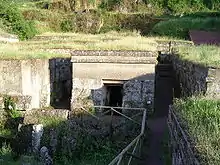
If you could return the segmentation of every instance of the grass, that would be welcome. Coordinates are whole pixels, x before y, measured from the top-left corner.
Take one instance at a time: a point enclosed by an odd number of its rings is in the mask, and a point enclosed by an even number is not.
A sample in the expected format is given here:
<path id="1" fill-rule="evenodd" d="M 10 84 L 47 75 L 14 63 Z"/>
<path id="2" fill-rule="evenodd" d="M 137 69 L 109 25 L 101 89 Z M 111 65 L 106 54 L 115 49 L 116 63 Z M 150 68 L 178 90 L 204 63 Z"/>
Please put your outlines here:
<path id="1" fill-rule="evenodd" d="M 0 164 L 9 165 L 16 165 L 27 164 L 38 165 L 42 165 L 42 163 L 41 163 L 36 160 L 34 156 L 22 155 L 20 159 L 16 160 L 13 159 L 13 153 L 11 147 L 4 144 L 2 148 L 0 148 Z"/>
<path id="2" fill-rule="evenodd" d="M 207 165 L 205 164 L 219 165 L 220 159 L 220 154 L 219 150 L 220 146 L 219 139 L 220 141 L 220 101 L 218 100 L 212 100 L 205 98 L 189 98 L 185 100 L 177 100 L 175 104 L 176 108 L 176 111 L 179 116 L 181 116 L 182 120 L 185 121 L 187 130 L 189 133 L 190 137 L 194 140 L 195 144 L 195 147 L 199 154 L 202 164 Z"/>
<path id="3" fill-rule="evenodd" d="M 180 42 L 189 42 L 189 41 L 166 37 L 152 37 L 154 36 L 144 37 L 136 32 L 117 32 L 113 31 L 108 33 L 96 34 L 97 35 L 91 34 L 69 33 L 50 33 L 48 32 L 41 35 L 37 36 L 33 39 L 28 41 L 22 41 L 18 43 L 0 43 L 0 59 L 34 59 L 38 58 L 43 59 L 47 59 L 59 57 L 70 57 L 70 54 L 66 54 L 61 50 L 125 50 L 123 51 L 130 50 L 153 51 L 157 52 L 157 41 L 168 41 L 170 40 Z M 178 48 L 179 54 L 182 59 L 187 60 L 201 64 L 207 66 L 220 67 L 220 48 L 216 46 L 202 45 L 204 46 L 192 46 L 190 47 L 186 46 Z"/>
<path id="4" fill-rule="evenodd" d="M 189 39 L 189 33 L 188 35 L 189 30 L 199 30 L 214 31 L 218 31 L 220 28 L 220 19 L 217 17 L 208 17 L 204 18 L 196 17 L 182 17 L 178 18 L 170 19 L 166 21 L 162 21 L 156 24 L 152 30 L 152 32 L 151 33 L 156 35 L 163 36 L 177 37 L 183 39 Z"/>
<path id="5" fill-rule="evenodd" d="M 142 37 L 139 33 L 135 32 L 126 32 L 122 33 L 116 32 L 111 32 L 107 33 L 94 35 L 92 34 L 68 33 L 44 33 L 43 35 L 37 36 L 33 39 L 28 41 L 22 41 L 18 43 L 6 43 L 8 44 L 2 43 L 0 45 L 0 59 L 20 59 L 43 58 L 68 57 L 71 55 L 66 55 L 61 52 L 56 53 L 49 53 L 51 49 L 60 49 L 83 50 L 135 50 L 152 51 L 156 51 L 157 47 L 157 40 L 167 40 L 170 38 L 146 37 Z"/>
<path id="6" fill-rule="evenodd" d="M 195 63 L 201 64 L 207 66 L 218 67 L 216 68 L 220 67 L 220 47 L 208 45 L 203 45 L 201 46 L 184 47 L 180 47 L 179 49 L 179 53 L 178 54 L 180 55 L 181 59 L 191 61 Z"/>

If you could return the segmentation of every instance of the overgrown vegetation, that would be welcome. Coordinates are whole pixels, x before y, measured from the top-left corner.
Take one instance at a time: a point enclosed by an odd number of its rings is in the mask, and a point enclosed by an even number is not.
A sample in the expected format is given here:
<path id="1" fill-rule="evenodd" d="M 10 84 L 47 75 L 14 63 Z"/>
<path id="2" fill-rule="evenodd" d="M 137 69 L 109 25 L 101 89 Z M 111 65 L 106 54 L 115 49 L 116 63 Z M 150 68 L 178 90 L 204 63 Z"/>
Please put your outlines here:
<path id="1" fill-rule="evenodd" d="M 1 158 L 0 162 L 4 164 L 5 165 L 16 165 L 27 164 L 25 163 L 29 164 L 38 165 L 42 165 L 42 163 L 40 163 L 36 160 L 34 156 L 27 155 L 23 155 L 20 159 L 16 160 L 14 158 L 13 152 L 10 146 L 5 143 L 4 143 L 2 147 L 0 149 L 0 160 Z"/>
<path id="2" fill-rule="evenodd" d="M 113 126 L 114 130 L 111 137 L 109 130 L 111 116 L 106 116 L 99 120 L 96 119 L 83 113 L 81 117 L 71 116 L 70 120 L 65 120 L 61 118 L 52 116 L 47 116 L 39 112 L 35 113 L 33 117 L 38 119 L 38 122 L 44 124 L 44 133 L 42 139 L 41 146 L 46 146 L 50 148 L 51 154 L 53 158 L 54 163 L 58 165 L 66 165 L 71 164 L 84 165 L 89 164 L 100 165 L 107 164 L 126 146 L 130 143 L 139 132 L 140 130 L 140 125 L 135 125 L 131 122 L 127 121 L 126 126 L 120 124 L 124 119 L 116 116 L 113 120 Z M 120 134 L 123 130 L 126 134 Z M 119 124 L 120 126 L 116 125 Z"/>
<path id="3" fill-rule="evenodd" d="M 21 40 L 29 39 L 33 37 L 37 32 L 32 22 L 28 21 L 25 20 L 18 8 L 16 8 L 13 4 L 8 1 L 4 0 L 0 0 L 0 20 L 1 28 L 11 33 L 17 34 Z"/>
<path id="4" fill-rule="evenodd" d="M 220 19 L 217 17 L 208 17 L 202 18 L 198 17 L 181 17 L 183 18 L 178 18 L 167 20 L 169 21 L 164 21 L 160 22 L 154 26 L 151 32 L 153 34 L 155 34 L 161 36 L 166 36 L 175 37 L 183 39 L 189 39 L 189 30 L 199 30 L 212 31 L 216 31 L 220 30 Z"/>
<path id="5" fill-rule="evenodd" d="M 14 3 L 21 9 L 24 17 L 28 21 L 23 21 L 20 25 L 24 26 L 25 30 L 19 29 L 17 32 L 15 27 L 15 33 L 19 33 L 20 39 L 27 39 L 32 37 L 36 32 L 35 27 L 39 33 L 51 31 L 58 32 L 74 32 L 93 33 L 108 32 L 114 30 L 118 31 L 131 30 L 131 31 L 135 30 L 139 31 L 143 35 L 148 35 L 151 31 L 151 34 L 163 36 L 169 36 L 188 39 L 188 31 L 192 29 L 201 30 L 218 30 L 220 22 L 218 18 L 219 12 L 212 12 L 219 8 L 218 0 L 207 1 L 197 0 L 198 1 L 190 0 L 185 0 L 181 1 L 177 0 L 156 0 L 142 1 L 114 0 L 109 1 L 103 0 L 95 1 L 87 0 L 89 1 L 71 0 L 52 0 L 54 1 L 43 0 L 39 1 L 21 0 Z M 158 13 L 161 15 L 168 15 L 160 18 L 156 17 Z M 20 14 L 18 19 L 16 18 L 17 22 L 21 22 Z M 13 11 L 19 12 L 16 7 L 13 7 Z M 180 14 L 184 15 L 180 19 L 179 14 Z M 11 11 L 5 11 L 10 13 Z M 174 17 L 174 19 L 168 19 Z M 0 23 L 0 29 L 1 27 L 1 21 Z M 176 17 L 172 15 L 177 15 Z"/>
<path id="6" fill-rule="evenodd" d="M 177 113 L 182 120 L 185 124 L 185 128 L 186 128 L 195 145 L 195 149 L 198 151 L 201 162 L 205 165 L 210 164 L 214 165 L 218 165 L 220 160 L 219 148 L 220 148 L 219 142 L 220 132 L 220 101 L 218 100 L 213 100 L 205 98 L 189 98 L 185 100 L 176 100 L 175 104 L 176 110 Z"/>
<path id="7" fill-rule="evenodd" d="M 202 45 L 200 46 L 196 46 L 186 47 L 188 46 L 181 47 L 179 48 L 178 55 L 179 55 L 181 59 L 194 62 L 194 63 L 201 64 L 206 66 L 210 66 L 219 68 L 220 66 L 220 58 L 219 53 L 220 55 L 220 49 L 218 46 Z"/>
<path id="8" fill-rule="evenodd" d="M 163 0 L 147 0 L 139 1 L 141 0 L 136 1 L 124 0 L 83 0 L 54 0 L 50 1 L 46 0 L 39 0 L 35 1 L 25 0 L 19 0 L 18 3 L 23 5 L 22 6 L 22 7 L 27 7 L 31 8 L 38 7 L 46 9 L 53 9 L 67 11 L 76 11 L 88 9 L 100 9 L 110 11 L 122 11 L 126 12 L 143 11 L 150 13 L 165 13 L 168 11 L 174 14 L 177 13 L 181 13 L 185 12 L 186 13 L 199 11 L 204 10 L 202 11 L 213 10 L 218 10 L 220 6 L 219 4 L 220 2 L 219 0 Z M 26 5 L 27 6 L 24 6 L 24 1 Z"/>

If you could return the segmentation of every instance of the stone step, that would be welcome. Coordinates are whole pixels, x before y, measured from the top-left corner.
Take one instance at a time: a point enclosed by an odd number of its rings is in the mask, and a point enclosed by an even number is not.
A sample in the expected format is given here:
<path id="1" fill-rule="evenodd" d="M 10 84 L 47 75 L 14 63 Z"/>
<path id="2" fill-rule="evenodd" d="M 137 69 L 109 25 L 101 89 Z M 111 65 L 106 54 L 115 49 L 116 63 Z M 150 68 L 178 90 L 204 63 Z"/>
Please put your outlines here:
<path id="1" fill-rule="evenodd" d="M 173 72 L 168 72 L 162 71 L 164 72 L 157 72 L 156 76 L 157 75 L 158 76 L 164 76 L 173 77 Z"/>
<path id="2" fill-rule="evenodd" d="M 173 66 L 169 64 L 157 64 L 156 69 L 160 71 L 163 70 L 173 70 Z"/>

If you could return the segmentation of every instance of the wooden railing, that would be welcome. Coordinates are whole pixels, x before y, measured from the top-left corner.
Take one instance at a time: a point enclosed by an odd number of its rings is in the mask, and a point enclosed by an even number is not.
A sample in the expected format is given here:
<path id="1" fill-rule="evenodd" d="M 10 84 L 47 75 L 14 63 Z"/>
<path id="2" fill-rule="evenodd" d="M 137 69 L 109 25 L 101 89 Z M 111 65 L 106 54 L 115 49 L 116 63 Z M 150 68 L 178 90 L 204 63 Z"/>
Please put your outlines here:
<path id="1" fill-rule="evenodd" d="M 116 113 L 123 117 L 140 126 L 140 132 L 137 137 L 134 138 L 133 141 L 124 148 L 108 165 L 131 165 L 134 159 L 141 159 L 140 155 L 141 153 L 141 149 L 143 141 L 143 135 L 144 137 L 146 119 L 147 113 L 147 109 L 143 108 L 131 108 L 119 107 L 99 106 L 94 106 L 94 108 L 102 110 L 100 115 L 96 115 L 90 112 L 85 108 L 81 107 L 82 110 L 89 114 L 93 117 L 98 120 L 101 120 L 101 117 L 109 113 L 111 114 L 111 117 L 113 117 L 113 114 Z M 130 117 L 124 113 L 122 113 L 126 111 L 136 111 L 137 113 Z M 139 117 L 137 116 L 142 116 L 142 118 L 139 122 L 133 118 Z M 122 112 L 119 112 L 118 109 L 122 110 Z"/>

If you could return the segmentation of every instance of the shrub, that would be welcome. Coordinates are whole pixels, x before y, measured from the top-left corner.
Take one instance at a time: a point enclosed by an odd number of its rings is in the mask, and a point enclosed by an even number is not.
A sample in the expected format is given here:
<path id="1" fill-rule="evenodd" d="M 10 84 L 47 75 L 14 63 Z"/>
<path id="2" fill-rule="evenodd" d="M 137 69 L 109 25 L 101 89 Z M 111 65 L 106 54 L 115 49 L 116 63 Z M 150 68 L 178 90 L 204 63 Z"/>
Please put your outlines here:
<path id="1" fill-rule="evenodd" d="M 63 21 L 63 20 L 68 18 L 68 15 L 62 12 L 46 10 L 38 9 L 30 9 L 28 10 L 24 10 L 23 13 L 24 18 L 28 20 L 41 22 L 41 25 L 43 21 L 45 25 L 46 24 L 47 24 L 51 30 L 60 32 L 61 30 L 62 32 L 61 26 L 60 26 Z"/>
<path id="2" fill-rule="evenodd" d="M 5 28 L 8 32 L 11 32 L 18 35 L 21 40 L 29 39 L 33 37 L 37 32 L 34 26 L 30 21 L 26 21 L 19 10 L 11 4 L 10 4 L 6 1 L 0 0 L 0 13 L 1 19 Z"/>
<path id="3" fill-rule="evenodd" d="M 220 19 L 218 18 L 205 18 L 207 19 L 201 18 L 190 18 L 186 17 L 188 18 L 181 18 L 171 19 L 167 21 L 164 21 L 160 22 L 154 26 L 151 33 L 155 35 L 164 36 L 168 36 L 185 39 L 189 39 L 189 33 L 188 35 L 189 30 L 210 30 L 215 31 L 220 29 Z"/>
<path id="4" fill-rule="evenodd" d="M 142 35 L 145 35 L 149 33 L 155 24 L 162 20 L 150 17 L 148 14 L 141 13 L 133 14 L 113 13 L 103 13 L 103 21 L 104 23 L 102 29 L 101 27 L 101 32 L 107 32 L 113 30 L 119 31 L 122 30 L 131 30 L 140 31 Z"/>
<path id="5" fill-rule="evenodd" d="M 74 27 L 73 26 L 73 22 L 70 20 L 63 20 L 65 21 L 61 22 L 61 26 L 60 24 L 61 28 L 61 30 L 64 32 L 69 32 L 73 31 Z"/>
<path id="6" fill-rule="evenodd" d="M 48 25 L 51 30 L 56 31 L 62 31 L 66 32 L 70 31 L 73 32 L 94 33 L 114 31 L 126 30 L 132 30 L 139 31 L 144 35 L 149 33 L 155 24 L 162 20 L 160 19 L 153 18 L 148 15 L 149 14 L 141 13 L 128 14 L 124 13 L 114 13 L 106 12 L 95 10 L 91 10 L 88 12 L 79 13 L 75 14 L 66 14 L 62 12 L 46 10 L 32 9 L 23 11 L 24 17 L 29 20 L 34 20 L 42 23 L 43 22 Z"/>
<path id="7" fill-rule="evenodd" d="M 192 13 L 186 14 L 182 17 L 200 18 L 215 17 L 220 17 L 220 12 L 195 12 L 197 13 Z"/>
<path id="8" fill-rule="evenodd" d="M 102 16 L 101 18 L 101 13 L 97 11 L 92 11 L 92 12 L 76 14 L 75 19 L 76 32 L 90 33 L 95 34 L 95 33 L 99 33 L 101 26 L 102 28 L 103 23 Z"/>

